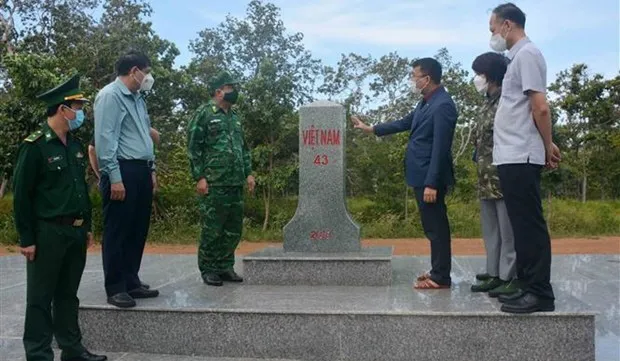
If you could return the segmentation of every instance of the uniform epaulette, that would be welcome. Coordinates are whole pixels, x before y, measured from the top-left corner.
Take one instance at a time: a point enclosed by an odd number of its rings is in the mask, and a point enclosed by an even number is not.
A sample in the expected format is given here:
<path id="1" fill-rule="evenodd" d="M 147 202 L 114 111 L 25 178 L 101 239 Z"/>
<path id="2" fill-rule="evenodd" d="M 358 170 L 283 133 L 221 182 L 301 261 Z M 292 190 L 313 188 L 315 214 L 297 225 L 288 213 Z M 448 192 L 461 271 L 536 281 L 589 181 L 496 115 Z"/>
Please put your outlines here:
<path id="1" fill-rule="evenodd" d="M 43 134 L 44 133 L 40 130 L 37 130 L 24 139 L 24 141 L 32 143 L 39 139 Z"/>

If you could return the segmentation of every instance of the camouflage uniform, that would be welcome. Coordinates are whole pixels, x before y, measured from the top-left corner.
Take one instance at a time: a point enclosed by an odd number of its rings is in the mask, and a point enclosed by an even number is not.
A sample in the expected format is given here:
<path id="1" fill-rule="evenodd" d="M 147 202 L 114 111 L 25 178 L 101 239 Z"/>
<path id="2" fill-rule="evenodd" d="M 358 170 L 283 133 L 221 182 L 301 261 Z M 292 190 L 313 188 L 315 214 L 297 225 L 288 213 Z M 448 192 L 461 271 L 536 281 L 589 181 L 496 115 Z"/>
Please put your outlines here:
<path id="1" fill-rule="evenodd" d="M 493 131 L 494 117 L 497 109 L 501 91 L 496 91 L 498 92 L 487 99 L 487 103 L 482 110 L 477 125 L 475 132 L 474 143 L 476 150 L 476 157 L 478 180 L 477 188 L 480 199 L 500 199 L 504 197 L 501 192 L 497 167 L 493 165 Z"/>
<path id="2" fill-rule="evenodd" d="M 199 198 L 199 206 L 201 218 L 201 232 L 198 256 L 198 263 L 201 273 L 231 271 L 235 262 L 234 253 L 241 237 L 243 214 L 243 187 L 247 177 L 252 173 L 250 154 L 245 141 L 239 116 L 231 109 L 226 113 L 212 101 L 199 108 L 189 124 L 188 139 L 188 150 L 192 177 L 197 182 L 204 177 L 208 184 L 208 195 Z"/>
<path id="3" fill-rule="evenodd" d="M 497 167 L 493 165 L 493 134 L 494 118 L 498 105 L 502 89 L 498 89 L 494 93 L 487 97 L 487 102 L 481 111 L 475 131 L 474 143 L 476 148 L 476 157 L 478 180 L 478 192 L 480 200 L 482 230 L 487 258 L 487 273 L 491 278 L 478 285 L 472 285 L 472 291 L 479 292 L 496 292 L 500 294 L 506 294 L 514 292 L 516 285 L 512 283 L 516 270 L 516 255 L 514 247 L 514 237 L 501 190 Z"/>

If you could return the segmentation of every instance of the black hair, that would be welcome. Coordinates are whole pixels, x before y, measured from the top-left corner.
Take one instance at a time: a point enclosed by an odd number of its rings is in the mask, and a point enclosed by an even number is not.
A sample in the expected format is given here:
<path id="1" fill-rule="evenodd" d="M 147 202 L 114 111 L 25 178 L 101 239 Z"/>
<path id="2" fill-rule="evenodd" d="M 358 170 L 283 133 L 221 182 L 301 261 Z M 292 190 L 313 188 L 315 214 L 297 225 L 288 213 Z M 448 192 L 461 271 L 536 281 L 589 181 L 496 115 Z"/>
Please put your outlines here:
<path id="1" fill-rule="evenodd" d="M 436 59 L 432 58 L 423 58 L 413 61 L 412 68 L 419 67 L 422 73 L 429 76 L 431 80 L 434 84 L 438 84 L 441 82 L 442 72 L 442 68 L 440 63 Z"/>
<path id="2" fill-rule="evenodd" d="M 526 16 L 524 12 L 518 7 L 512 3 L 507 3 L 497 6 L 492 12 L 498 17 L 503 20 L 508 20 L 514 23 L 521 28 L 525 27 L 526 20 Z"/>
<path id="3" fill-rule="evenodd" d="M 48 107 L 46 113 L 47 117 L 51 117 L 55 115 L 58 111 L 60 106 L 62 105 L 66 106 L 70 108 L 73 103 L 74 102 L 68 101 L 64 101 L 66 102 L 61 103 L 51 106 Z"/>
<path id="4" fill-rule="evenodd" d="M 147 55 L 140 51 L 136 50 L 130 50 L 130 51 L 121 56 L 116 63 L 115 68 L 117 75 L 121 76 L 128 75 L 130 71 L 134 66 L 141 70 L 151 66 L 150 60 Z"/>
<path id="5" fill-rule="evenodd" d="M 505 56 L 494 52 L 487 52 L 476 57 L 472 64 L 472 68 L 476 73 L 484 75 L 488 82 L 501 86 L 503 81 L 504 76 L 507 70 L 508 60 Z"/>

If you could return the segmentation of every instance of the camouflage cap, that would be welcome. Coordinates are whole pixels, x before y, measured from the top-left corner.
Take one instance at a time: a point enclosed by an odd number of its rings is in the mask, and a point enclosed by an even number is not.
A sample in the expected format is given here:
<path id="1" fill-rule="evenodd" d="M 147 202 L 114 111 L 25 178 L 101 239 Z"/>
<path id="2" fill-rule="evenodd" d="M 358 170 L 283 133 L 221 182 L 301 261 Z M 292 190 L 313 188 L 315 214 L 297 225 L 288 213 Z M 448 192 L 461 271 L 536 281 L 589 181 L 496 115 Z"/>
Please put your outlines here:
<path id="1" fill-rule="evenodd" d="M 79 87 L 80 76 L 79 74 L 75 74 L 58 86 L 39 95 L 36 98 L 46 103 L 48 107 L 60 104 L 68 101 L 89 102 L 82 93 Z"/>
<path id="2" fill-rule="evenodd" d="M 229 85 L 238 84 L 239 82 L 238 80 L 233 78 L 227 71 L 222 71 L 215 76 L 211 78 L 208 85 L 210 90 L 214 91 L 215 90 L 225 85 Z"/>

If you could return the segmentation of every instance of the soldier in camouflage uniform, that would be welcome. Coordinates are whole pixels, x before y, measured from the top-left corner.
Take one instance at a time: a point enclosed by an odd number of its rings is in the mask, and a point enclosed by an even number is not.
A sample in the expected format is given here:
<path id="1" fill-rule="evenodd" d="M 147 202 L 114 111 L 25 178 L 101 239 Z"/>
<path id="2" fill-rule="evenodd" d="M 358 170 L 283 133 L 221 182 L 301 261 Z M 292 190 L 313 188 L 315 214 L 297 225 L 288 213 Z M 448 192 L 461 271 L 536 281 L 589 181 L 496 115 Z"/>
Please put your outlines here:
<path id="1" fill-rule="evenodd" d="M 252 174 L 250 153 L 244 139 L 243 129 L 238 114 L 231 108 L 238 98 L 237 82 L 225 71 L 211 79 L 209 86 L 212 93 L 212 100 L 198 109 L 191 120 L 188 129 L 188 150 L 192 177 L 196 182 L 201 220 L 201 231 L 198 254 L 198 265 L 204 282 L 209 285 L 221 286 L 223 281 L 242 282 L 242 278 L 234 272 L 235 252 L 241 238 L 243 215 L 243 185 L 247 182 L 249 191 L 253 193 L 255 182 Z"/>
<path id="2" fill-rule="evenodd" d="M 507 67 L 507 61 L 504 56 L 496 53 L 485 53 L 476 58 L 472 66 L 475 73 L 474 84 L 479 92 L 486 96 L 486 103 L 481 112 L 476 126 L 474 141 L 478 180 L 478 192 L 481 204 L 481 214 L 483 235 L 487 256 L 487 273 L 475 276 L 481 283 L 472 285 L 471 290 L 475 292 L 489 292 L 490 296 L 497 297 L 501 294 L 510 294 L 518 291 L 518 286 L 515 279 L 516 269 L 516 254 L 514 246 L 514 238 L 511 225 L 501 191 L 497 169 L 493 164 L 493 124 L 501 93 L 501 86 Z"/>

